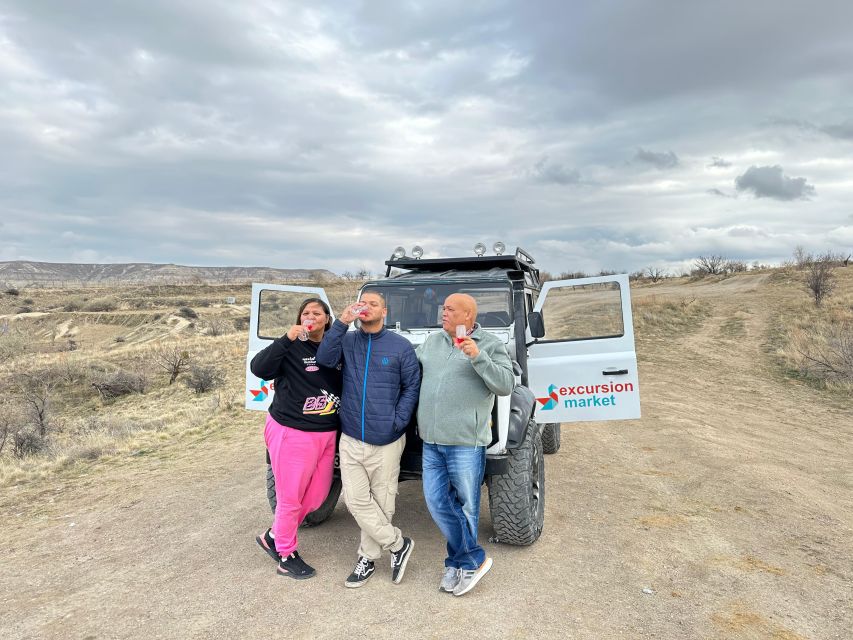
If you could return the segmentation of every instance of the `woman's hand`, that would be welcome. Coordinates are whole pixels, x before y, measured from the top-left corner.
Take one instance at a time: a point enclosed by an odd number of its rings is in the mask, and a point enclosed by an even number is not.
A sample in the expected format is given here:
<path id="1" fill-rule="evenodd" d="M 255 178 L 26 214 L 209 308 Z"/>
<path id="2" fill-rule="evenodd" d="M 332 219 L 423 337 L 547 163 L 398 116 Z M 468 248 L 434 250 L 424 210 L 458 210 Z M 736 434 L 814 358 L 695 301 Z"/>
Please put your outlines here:
<path id="1" fill-rule="evenodd" d="M 301 333 L 307 329 L 304 326 L 299 324 L 295 324 L 285 334 L 290 341 L 296 341 Z"/>

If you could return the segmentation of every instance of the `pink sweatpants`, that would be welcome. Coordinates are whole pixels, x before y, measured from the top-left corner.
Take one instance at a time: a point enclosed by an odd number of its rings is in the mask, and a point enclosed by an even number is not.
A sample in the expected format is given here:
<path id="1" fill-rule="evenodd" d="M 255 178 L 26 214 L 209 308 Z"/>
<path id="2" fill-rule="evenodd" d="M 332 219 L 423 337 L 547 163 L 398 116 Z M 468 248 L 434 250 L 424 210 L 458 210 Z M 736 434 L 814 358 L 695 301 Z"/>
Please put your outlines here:
<path id="1" fill-rule="evenodd" d="M 285 556 L 293 552 L 298 546 L 297 530 L 306 515 L 320 506 L 328 495 L 331 486 L 335 452 L 336 432 L 307 432 L 281 425 L 267 414 L 264 436 L 269 453 L 275 481 L 277 503 L 272 528 L 276 549 L 280 555 Z"/>

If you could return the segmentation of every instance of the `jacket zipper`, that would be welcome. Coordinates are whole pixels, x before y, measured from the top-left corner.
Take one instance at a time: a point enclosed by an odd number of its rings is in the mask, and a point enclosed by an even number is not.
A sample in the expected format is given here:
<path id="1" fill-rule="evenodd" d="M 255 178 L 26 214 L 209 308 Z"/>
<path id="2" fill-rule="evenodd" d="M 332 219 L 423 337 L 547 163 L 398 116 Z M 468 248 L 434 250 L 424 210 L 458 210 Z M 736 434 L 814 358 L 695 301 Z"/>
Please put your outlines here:
<path id="1" fill-rule="evenodd" d="M 365 361 L 365 369 L 363 379 L 362 404 L 361 419 L 361 425 L 362 441 L 365 442 L 365 416 L 366 394 L 367 382 L 369 366 L 369 361 L 372 344 L 372 334 L 369 334 L 368 340 L 368 344 Z"/>

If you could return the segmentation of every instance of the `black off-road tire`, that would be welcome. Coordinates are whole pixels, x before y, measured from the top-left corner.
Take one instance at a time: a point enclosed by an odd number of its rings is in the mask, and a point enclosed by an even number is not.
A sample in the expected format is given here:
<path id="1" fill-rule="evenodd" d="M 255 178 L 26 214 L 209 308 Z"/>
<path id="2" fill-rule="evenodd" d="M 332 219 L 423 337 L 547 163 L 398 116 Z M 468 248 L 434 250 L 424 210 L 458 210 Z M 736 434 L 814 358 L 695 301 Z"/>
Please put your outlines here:
<path id="1" fill-rule="evenodd" d="M 332 514 L 337 504 L 341 492 L 342 486 L 340 478 L 333 478 L 329 493 L 322 505 L 308 514 L 301 525 L 307 527 L 316 526 L 327 520 Z M 272 511 L 274 514 L 277 502 L 274 477 L 271 465 L 267 464 L 266 484 L 267 492 L 267 497 Z"/>
<path id="2" fill-rule="evenodd" d="M 487 483 L 492 522 L 495 532 L 494 541 L 514 545 L 523 546 L 530 545 L 538 539 L 543 529 L 544 519 L 545 475 L 543 449 L 540 431 L 535 422 L 531 420 L 524 440 L 520 446 L 510 452 L 508 473 L 501 475 L 488 476 Z"/>
<path id="3" fill-rule="evenodd" d="M 542 437 L 543 450 L 545 454 L 553 454 L 559 451 L 561 443 L 561 423 L 550 423 L 543 426 Z"/>

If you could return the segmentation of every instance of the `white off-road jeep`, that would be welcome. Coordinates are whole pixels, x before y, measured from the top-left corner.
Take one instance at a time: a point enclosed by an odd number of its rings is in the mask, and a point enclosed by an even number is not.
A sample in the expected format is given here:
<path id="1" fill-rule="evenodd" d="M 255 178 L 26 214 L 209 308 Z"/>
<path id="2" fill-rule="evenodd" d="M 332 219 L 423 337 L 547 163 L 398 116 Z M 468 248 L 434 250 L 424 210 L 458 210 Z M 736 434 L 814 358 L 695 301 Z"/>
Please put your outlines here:
<path id="1" fill-rule="evenodd" d="M 441 331 L 442 301 L 452 293 L 466 293 L 477 299 L 479 326 L 497 336 L 505 345 L 515 367 L 516 385 L 512 395 L 498 398 L 493 408 L 485 477 L 495 541 L 526 546 L 537 540 L 544 526 L 545 470 L 544 453 L 556 453 L 560 447 L 560 423 L 640 418 L 639 388 L 632 322 L 628 275 L 614 275 L 541 283 L 533 258 L 520 248 L 510 255 L 431 259 L 409 258 L 399 248 L 387 262 L 386 278 L 364 282 L 360 295 L 369 290 L 381 291 L 387 302 L 386 328 L 400 334 L 418 346 L 430 333 Z M 252 357 L 293 324 L 300 301 L 311 295 L 329 301 L 323 288 L 254 283 L 246 371 L 246 409 L 267 410 L 273 390 L 271 382 L 258 379 L 248 368 Z M 421 478 L 421 442 L 414 417 L 408 428 L 406 447 L 401 460 L 401 480 Z M 306 518 L 306 524 L 318 524 L 330 516 L 342 491 L 338 471 L 326 502 Z M 267 465 L 267 491 L 271 506 L 275 508 L 275 491 L 271 468 Z"/>

